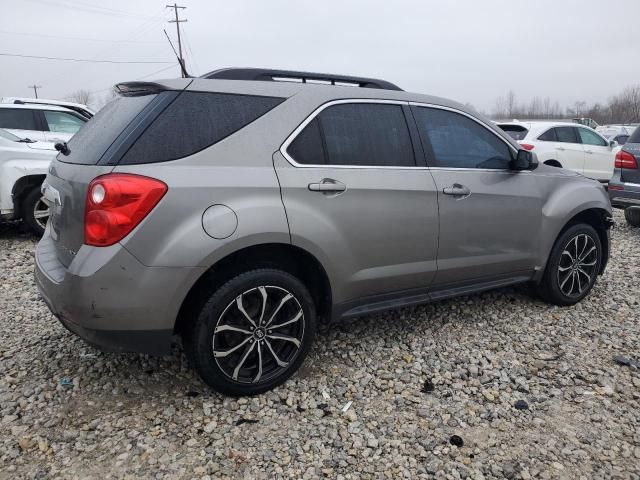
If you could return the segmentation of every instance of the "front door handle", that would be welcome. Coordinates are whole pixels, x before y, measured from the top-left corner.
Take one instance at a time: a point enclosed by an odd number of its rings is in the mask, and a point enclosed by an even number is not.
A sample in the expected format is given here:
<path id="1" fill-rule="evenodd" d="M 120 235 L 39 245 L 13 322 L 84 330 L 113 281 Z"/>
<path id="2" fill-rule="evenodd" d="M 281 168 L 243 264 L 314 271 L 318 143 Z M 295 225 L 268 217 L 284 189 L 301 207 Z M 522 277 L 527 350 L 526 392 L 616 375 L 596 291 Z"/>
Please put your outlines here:
<path id="1" fill-rule="evenodd" d="M 313 192 L 332 193 L 341 193 L 346 191 L 346 185 L 339 181 L 328 178 L 324 178 L 321 182 L 317 183 L 311 183 L 308 185 L 308 189 Z"/>
<path id="2" fill-rule="evenodd" d="M 556 150 L 560 151 L 564 151 L 567 150 L 563 147 L 556 147 Z"/>
<path id="3" fill-rule="evenodd" d="M 591 154 L 594 152 L 591 150 L 585 150 L 585 153 L 587 154 Z"/>
<path id="4" fill-rule="evenodd" d="M 468 196 L 472 193 L 469 188 L 463 185 L 455 183 L 451 186 L 443 188 L 443 193 L 447 195 L 460 196 L 464 197 Z"/>

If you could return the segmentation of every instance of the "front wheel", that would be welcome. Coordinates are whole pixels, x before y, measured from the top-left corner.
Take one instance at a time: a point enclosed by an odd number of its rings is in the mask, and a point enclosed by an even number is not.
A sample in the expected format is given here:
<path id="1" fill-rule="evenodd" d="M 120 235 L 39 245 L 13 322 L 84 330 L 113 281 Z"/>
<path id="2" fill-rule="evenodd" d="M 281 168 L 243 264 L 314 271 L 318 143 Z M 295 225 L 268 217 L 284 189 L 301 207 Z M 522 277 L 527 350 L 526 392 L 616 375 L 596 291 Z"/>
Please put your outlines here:
<path id="1" fill-rule="evenodd" d="M 640 227 L 640 208 L 626 208 L 624 211 L 626 221 L 630 225 L 634 227 Z"/>
<path id="2" fill-rule="evenodd" d="M 210 387 L 221 393 L 234 396 L 253 395 L 267 391 L 286 381 L 301 365 L 309 350 L 315 334 L 316 314 L 312 298 L 306 287 L 295 277 L 283 271 L 272 269 L 258 269 L 241 274 L 226 283 L 212 294 L 183 338 L 186 352 L 199 375 Z"/>
<path id="3" fill-rule="evenodd" d="M 556 305 L 565 306 L 574 305 L 586 297 L 593 287 L 600 269 L 602 258 L 602 245 L 599 237 L 594 228 L 587 224 L 576 224 L 566 229 L 557 240 L 551 252 L 539 290 L 541 297 L 548 302 Z"/>
<path id="4" fill-rule="evenodd" d="M 22 216 L 25 223 L 32 232 L 40 238 L 44 233 L 48 219 L 50 215 L 50 210 L 47 204 L 42 199 L 42 195 L 40 190 L 40 186 L 33 189 L 28 193 L 22 206 Z"/>

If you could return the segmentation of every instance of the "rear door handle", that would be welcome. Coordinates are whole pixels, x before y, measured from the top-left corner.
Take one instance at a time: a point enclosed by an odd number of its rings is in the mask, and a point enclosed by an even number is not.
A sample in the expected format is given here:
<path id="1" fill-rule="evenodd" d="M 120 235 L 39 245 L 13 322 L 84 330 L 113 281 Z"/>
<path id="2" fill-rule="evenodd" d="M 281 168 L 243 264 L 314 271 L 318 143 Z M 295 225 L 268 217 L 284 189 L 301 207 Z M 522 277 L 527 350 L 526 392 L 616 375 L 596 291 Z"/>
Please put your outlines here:
<path id="1" fill-rule="evenodd" d="M 334 193 L 340 193 L 346 191 L 346 185 L 339 181 L 328 178 L 324 178 L 321 182 L 317 183 L 311 183 L 308 185 L 308 189 L 313 192 Z"/>
<path id="2" fill-rule="evenodd" d="M 585 150 L 585 153 L 590 154 L 594 153 L 593 152 L 592 150 Z"/>
<path id="3" fill-rule="evenodd" d="M 443 193 L 447 195 L 460 196 L 468 196 L 472 193 L 469 188 L 463 185 L 455 183 L 451 186 L 443 188 Z"/>
<path id="4" fill-rule="evenodd" d="M 560 151 L 564 151 L 567 150 L 563 147 L 556 147 L 556 150 Z"/>

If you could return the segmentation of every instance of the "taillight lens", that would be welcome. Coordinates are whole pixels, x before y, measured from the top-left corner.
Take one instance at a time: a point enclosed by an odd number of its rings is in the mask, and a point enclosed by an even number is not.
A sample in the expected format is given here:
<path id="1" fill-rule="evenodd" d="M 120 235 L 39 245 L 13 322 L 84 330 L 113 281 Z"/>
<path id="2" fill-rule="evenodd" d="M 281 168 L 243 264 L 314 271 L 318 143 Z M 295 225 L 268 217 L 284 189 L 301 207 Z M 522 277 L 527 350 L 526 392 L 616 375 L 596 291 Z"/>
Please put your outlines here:
<path id="1" fill-rule="evenodd" d="M 621 150 L 616 154 L 615 161 L 615 168 L 633 169 L 637 169 L 638 165 L 635 156 L 627 152 Z"/>
<path id="2" fill-rule="evenodd" d="M 159 180 L 139 175 L 115 173 L 97 177 L 90 183 L 87 194 L 84 223 L 84 244 L 101 247 L 113 245 L 121 240 L 137 226 L 149 213 L 153 209 L 168 190 L 167 185 Z"/>
<path id="3" fill-rule="evenodd" d="M 528 151 L 534 150 L 535 146 L 531 144 L 521 143 L 521 147 Z"/>

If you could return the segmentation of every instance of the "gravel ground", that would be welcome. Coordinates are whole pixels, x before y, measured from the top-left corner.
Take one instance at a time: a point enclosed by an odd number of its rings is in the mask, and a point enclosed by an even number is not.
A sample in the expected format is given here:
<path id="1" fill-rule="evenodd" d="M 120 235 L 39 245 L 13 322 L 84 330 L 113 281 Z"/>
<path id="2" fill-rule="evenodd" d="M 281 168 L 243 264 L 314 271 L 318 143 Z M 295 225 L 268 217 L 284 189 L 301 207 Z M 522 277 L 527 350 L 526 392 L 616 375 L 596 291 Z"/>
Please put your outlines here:
<path id="1" fill-rule="evenodd" d="M 60 327 L 39 298 L 32 279 L 34 240 L 15 225 L 0 226 L 0 478 L 358 478 L 640 478 L 640 375 L 638 349 L 640 342 L 640 230 L 629 228 L 617 212 L 612 261 L 590 296 L 576 307 L 561 309 L 540 303 L 524 288 L 502 290 L 363 318 L 322 330 L 303 369 L 284 386 L 262 396 L 234 400 L 210 392 L 189 369 L 180 351 L 163 358 L 99 353 Z M 632 360 L 632 366 L 615 363 L 616 355 Z"/>

